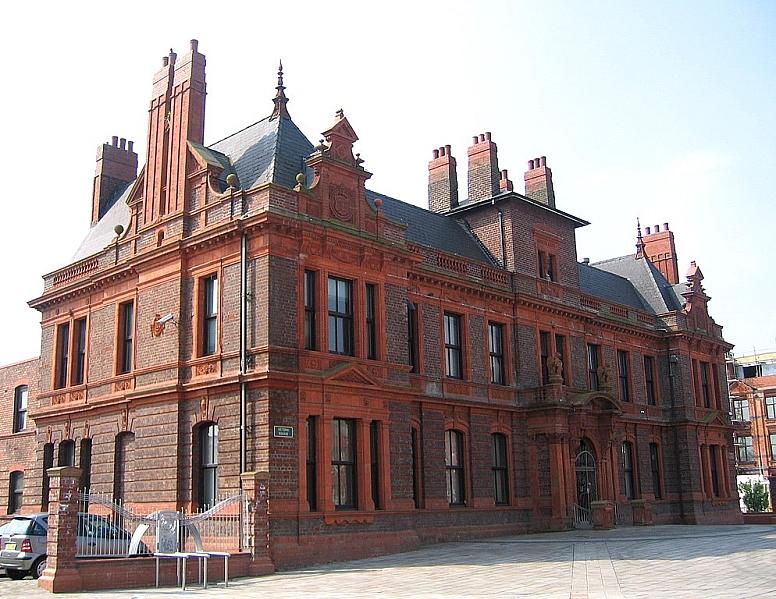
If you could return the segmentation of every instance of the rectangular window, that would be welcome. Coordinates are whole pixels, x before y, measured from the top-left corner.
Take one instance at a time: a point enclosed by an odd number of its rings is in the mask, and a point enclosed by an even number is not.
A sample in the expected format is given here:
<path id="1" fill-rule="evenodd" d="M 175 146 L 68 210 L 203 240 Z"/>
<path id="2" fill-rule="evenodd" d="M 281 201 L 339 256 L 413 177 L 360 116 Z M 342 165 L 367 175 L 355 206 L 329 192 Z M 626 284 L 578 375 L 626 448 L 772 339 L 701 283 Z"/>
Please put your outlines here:
<path id="1" fill-rule="evenodd" d="M 48 508 L 50 484 L 50 479 L 48 474 L 48 470 L 53 467 L 54 461 L 54 443 L 48 443 L 44 445 L 43 452 L 42 468 L 43 472 L 43 478 L 41 502 L 42 507 L 45 512 Z"/>
<path id="2" fill-rule="evenodd" d="M 506 379 L 504 367 L 503 325 L 496 323 L 489 323 L 488 328 L 489 340 L 490 374 L 492 383 L 502 385 L 506 384 Z"/>
<path id="3" fill-rule="evenodd" d="M 353 509 L 357 508 L 356 497 L 356 429 L 354 420 L 340 419 L 332 419 L 332 451 L 331 464 L 332 486 L 332 498 L 336 509 Z"/>
<path id="4" fill-rule="evenodd" d="M 767 419 L 776 419 L 776 396 L 770 396 L 765 398 L 766 416 Z"/>
<path id="5" fill-rule="evenodd" d="M 421 466 L 419 462 L 420 456 L 418 431 L 414 426 L 411 430 L 412 467 L 413 498 L 414 506 L 417 509 L 421 507 L 422 503 L 421 499 L 422 495 L 419 473 L 421 469 Z"/>
<path id="6" fill-rule="evenodd" d="M 120 305 L 119 310 L 119 330 L 118 373 L 122 374 L 132 371 L 133 359 L 134 318 L 134 302 L 129 301 Z"/>
<path id="7" fill-rule="evenodd" d="M 218 327 L 219 291 L 218 277 L 215 275 L 203 279 L 203 308 L 202 331 L 202 356 L 214 355 L 217 349 Z"/>
<path id="8" fill-rule="evenodd" d="M 502 434 L 496 433 L 492 435 L 492 469 L 494 477 L 494 496 L 496 505 L 509 505 L 508 467 L 507 452 L 507 437 Z"/>
<path id="9" fill-rule="evenodd" d="M 717 445 L 709 445 L 709 460 L 713 497 L 720 497 L 719 473 L 718 468 L 717 449 Z"/>
<path id="10" fill-rule="evenodd" d="M 83 384 L 84 378 L 86 359 L 86 319 L 82 318 L 74 321 L 74 333 L 73 344 L 74 342 L 73 368 L 71 380 L 73 385 L 78 385 Z"/>
<path id="11" fill-rule="evenodd" d="M 776 460 L 776 434 L 771 433 L 769 436 L 770 445 L 771 459 Z"/>
<path id="12" fill-rule="evenodd" d="M 57 340 L 56 376 L 56 388 L 65 388 L 68 384 L 68 371 L 69 359 L 70 337 L 70 323 L 62 323 L 57 328 Z"/>
<path id="13" fill-rule="evenodd" d="M 418 363 L 418 327 L 417 308 L 415 304 L 409 301 L 407 305 L 408 311 L 408 358 L 412 373 L 417 373 L 419 368 Z"/>
<path id="14" fill-rule="evenodd" d="M 635 498 L 635 484 L 634 467 L 633 446 L 629 441 L 623 442 L 621 447 L 622 453 L 622 460 L 623 478 L 624 486 L 623 491 L 627 499 L 631 500 Z"/>
<path id="15" fill-rule="evenodd" d="M 200 477 L 200 508 L 204 509 L 208 509 L 214 506 L 218 501 L 218 453 L 219 431 L 218 425 L 210 423 L 204 426 L 201 430 Z"/>
<path id="16" fill-rule="evenodd" d="M 20 471 L 15 471 L 10 473 L 10 484 L 8 502 L 8 513 L 11 514 L 21 511 L 23 504 L 24 472 Z"/>
<path id="17" fill-rule="evenodd" d="M 354 355 L 353 332 L 353 312 L 352 281 L 329 276 L 328 283 L 328 320 L 329 352 L 349 356 Z"/>
<path id="18" fill-rule="evenodd" d="M 92 439 L 88 438 L 83 438 L 80 443 L 79 458 L 79 467 L 81 470 L 80 488 L 88 490 L 91 486 L 91 475 L 92 453 Z"/>
<path id="19" fill-rule="evenodd" d="M 561 376 L 564 384 L 568 384 L 567 369 L 566 365 L 565 352 L 565 347 L 566 339 L 564 335 L 556 334 L 555 337 L 555 350 L 558 357 L 560 361 L 561 371 Z"/>
<path id="20" fill-rule="evenodd" d="M 701 387 L 704 407 L 711 408 L 712 406 L 711 396 L 709 384 L 709 363 L 705 362 L 700 362 L 700 371 Z"/>
<path id="21" fill-rule="evenodd" d="M 463 436 L 461 432 L 453 430 L 449 430 L 445 432 L 445 450 L 446 484 L 447 496 L 450 506 L 456 506 L 465 505 L 464 467 Z"/>
<path id="22" fill-rule="evenodd" d="M 75 466 L 75 442 L 68 439 L 60 442 L 59 446 L 57 466 Z"/>
<path id="23" fill-rule="evenodd" d="M 746 422 L 750 421 L 749 403 L 747 398 L 742 400 L 734 400 L 731 402 L 733 410 L 733 420 L 738 421 Z"/>
<path id="24" fill-rule="evenodd" d="M 737 436 L 735 445 L 737 452 L 737 462 L 754 462 L 754 458 L 753 437 L 749 435 L 742 436 Z"/>
<path id="25" fill-rule="evenodd" d="M 306 495 L 310 511 L 317 511 L 317 419 L 313 416 L 309 416 L 306 420 L 307 446 L 306 457 Z"/>
<path id="26" fill-rule="evenodd" d="M 370 463 L 371 485 L 372 498 L 375 509 L 380 509 L 381 505 L 380 498 L 379 460 L 379 423 L 373 420 L 370 424 Z"/>
<path id="27" fill-rule="evenodd" d="M 618 350 L 617 354 L 618 360 L 618 376 L 619 382 L 620 400 L 624 402 L 630 402 L 630 386 L 629 363 L 630 359 L 628 351 Z"/>
<path id="28" fill-rule="evenodd" d="M 654 367 L 654 358 L 650 356 L 645 356 L 644 359 L 645 383 L 647 402 L 650 405 L 656 405 L 656 395 Z"/>
<path id="29" fill-rule="evenodd" d="M 377 331 L 376 325 L 375 294 L 375 284 L 365 284 L 365 301 L 366 323 L 366 357 L 373 360 L 377 358 L 377 341 L 376 337 Z"/>
<path id="30" fill-rule="evenodd" d="M 588 366 L 589 388 L 593 390 L 600 390 L 599 383 L 598 370 L 600 363 L 600 346 L 595 344 L 588 344 L 587 348 L 588 352 Z"/>
<path id="31" fill-rule="evenodd" d="M 28 402 L 28 385 L 20 385 L 14 389 L 14 418 L 13 431 L 14 433 L 22 431 L 26 429 Z"/>
<path id="32" fill-rule="evenodd" d="M 540 365 L 542 377 L 542 384 L 545 385 L 549 384 L 549 367 L 550 345 L 550 333 L 546 332 L 540 332 Z"/>
<path id="33" fill-rule="evenodd" d="M 662 499 L 662 490 L 660 469 L 659 446 L 655 443 L 650 443 L 650 463 L 653 487 L 654 499 Z"/>
<path id="34" fill-rule="evenodd" d="M 304 273 L 304 336 L 305 334 L 304 348 L 308 350 L 316 350 L 317 346 L 316 341 L 316 272 L 306 270 Z"/>
<path id="35" fill-rule="evenodd" d="M 451 378 L 463 379 L 462 345 L 461 332 L 461 316 L 452 314 L 444 313 L 445 357 L 446 375 Z"/>

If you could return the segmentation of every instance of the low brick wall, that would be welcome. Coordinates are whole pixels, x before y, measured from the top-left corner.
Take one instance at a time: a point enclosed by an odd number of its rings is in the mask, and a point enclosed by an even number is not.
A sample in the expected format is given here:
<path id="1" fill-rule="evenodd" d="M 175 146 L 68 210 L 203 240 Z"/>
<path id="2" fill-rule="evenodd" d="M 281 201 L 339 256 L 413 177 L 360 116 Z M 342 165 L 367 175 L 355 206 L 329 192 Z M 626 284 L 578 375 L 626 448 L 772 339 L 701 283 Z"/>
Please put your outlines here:
<path id="1" fill-rule="evenodd" d="M 772 512 L 765 512 L 763 513 L 744 513 L 743 518 L 744 524 L 752 524 L 769 525 L 776 524 L 776 514 Z"/>

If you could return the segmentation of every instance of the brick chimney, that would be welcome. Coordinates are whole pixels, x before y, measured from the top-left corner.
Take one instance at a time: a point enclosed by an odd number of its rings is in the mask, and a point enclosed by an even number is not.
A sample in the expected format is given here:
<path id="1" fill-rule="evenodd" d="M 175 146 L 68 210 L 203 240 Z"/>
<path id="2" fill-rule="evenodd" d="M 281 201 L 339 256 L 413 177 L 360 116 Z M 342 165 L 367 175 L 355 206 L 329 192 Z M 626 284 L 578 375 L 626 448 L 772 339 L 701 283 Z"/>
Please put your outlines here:
<path id="1" fill-rule="evenodd" d="M 197 40 L 191 40 L 189 52 L 178 61 L 175 53 L 171 50 L 169 56 L 163 58 L 162 69 L 154 76 L 148 128 L 148 155 L 145 175 L 143 225 L 147 225 L 168 213 L 182 210 L 186 196 L 186 177 L 189 158 L 187 142 L 204 143 L 205 95 L 205 56 L 199 53 Z"/>
<path id="2" fill-rule="evenodd" d="M 499 193 L 500 185 L 500 174 L 497 159 L 497 145 L 491 141 L 491 133 L 487 132 L 473 137 L 472 145 L 468 150 L 469 167 L 468 174 L 468 202 L 475 202 L 479 200 L 488 199 Z"/>
<path id="3" fill-rule="evenodd" d="M 530 198 L 554 208 L 555 208 L 555 200 L 551 169 L 546 166 L 546 157 L 542 156 L 528 161 L 528 169 L 524 176 L 525 182 L 525 195 Z"/>
<path id="4" fill-rule="evenodd" d="M 671 284 L 679 284 L 678 267 L 678 263 L 675 246 L 673 232 L 669 230 L 668 223 L 664 223 L 662 232 L 659 225 L 655 225 L 653 232 L 649 226 L 645 228 L 645 234 L 642 239 L 643 245 L 643 252 Z"/>
<path id="5" fill-rule="evenodd" d="M 444 213 L 459 205 L 457 170 L 456 160 L 451 154 L 451 146 L 447 145 L 433 151 L 433 159 L 429 163 L 429 179 L 428 194 L 429 210 L 438 213 Z"/>
<path id="6" fill-rule="evenodd" d="M 138 157 L 133 148 L 133 142 L 113 135 L 111 144 L 106 143 L 98 148 L 96 162 L 96 170 L 93 188 L 93 201 L 91 221 L 91 225 L 96 224 L 105 213 L 118 190 L 135 180 L 137 176 Z"/>

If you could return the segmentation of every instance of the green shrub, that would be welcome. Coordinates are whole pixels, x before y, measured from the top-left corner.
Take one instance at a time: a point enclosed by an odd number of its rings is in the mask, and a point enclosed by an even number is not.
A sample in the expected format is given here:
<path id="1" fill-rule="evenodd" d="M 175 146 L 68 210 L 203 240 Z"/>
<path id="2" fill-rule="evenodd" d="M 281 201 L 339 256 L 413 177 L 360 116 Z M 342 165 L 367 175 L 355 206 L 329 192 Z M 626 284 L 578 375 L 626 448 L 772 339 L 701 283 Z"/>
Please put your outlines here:
<path id="1" fill-rule="evenodd" d="M 767 487 L 763 483 L 756 481 L 752 481 L 740 483 L 738 486 L 740 492 L 743 493 L 743 500 L 748 512 L 764 512 L 768 510 L 769 504 L 769 495 Z"/>

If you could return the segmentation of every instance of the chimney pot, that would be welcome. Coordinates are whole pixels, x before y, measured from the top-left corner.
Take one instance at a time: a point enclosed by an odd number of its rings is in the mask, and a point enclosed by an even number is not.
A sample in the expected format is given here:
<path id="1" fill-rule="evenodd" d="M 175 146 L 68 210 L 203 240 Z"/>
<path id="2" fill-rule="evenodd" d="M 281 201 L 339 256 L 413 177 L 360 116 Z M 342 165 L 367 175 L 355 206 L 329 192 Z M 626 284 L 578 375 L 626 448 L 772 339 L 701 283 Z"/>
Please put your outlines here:
<path id="1" fill-rule="evenodd" d="M 162 60 L 163 66 L 163 67 L 167 67 L 169 64 L 169 56 L 164 56 Z"/>
<path id="2" fill-rule="evenodd" d="M 190 40 L 190 48 L 192 52 L 197 52 L 198 48 L 198 40 L 194 39 Z"/>
<path id="3" fill-rule="evenodd" d="M 446 144 L 444 147 L 445 155 L 451 155 L 451 146 L 450 144 Z"/>
<path id="4" fill-rule="evenodd" d="M 660 228 L 659 225 L 656 224 L 654 227 L 655 234 L 660 232 Z"/>
<path id="5" fill-rule="evenodd" d="M 124 138 L 120 138 L 119 143 L 120 148 L 123 150 L 127 149 L 126 148 L 126 139 Z"/>
<path id="6" fill-rule="evenodd" d="M 546 157 L 544 156 L 543 155 L 540 159 L 540 166 L 542 167 L 546 166 Z"/>
<path id="7" fill-rule="evenodd" d="M 479 138 L 476 134 L 474 137 L 473 135 L 472 145 L 476 145 L 479 141 Z"/>
<path id="8" fill-rule="evenodd" d="M 438 159 L 440 155 L 440 150 L 438 149 L 434 149 L 433 152 L 433 159 Z"/>
<path id="9" fill-rule="evenodd" d="M 590 261 L 590 259 L 586 257 L 584 258 L 583 259 L 583 264 L 588 265 Z"/>
<path id="10" fill-rule="evenodd" d="M 668 223 L 664 223 L 663 226 L 664 231 L 668 231 L 669 230 L 669 226 Z"/>
<path id="11" fill-rule="evenodd" d="M 490 141 L 491 141 L 491 132 L 486 132 L 485 135 L 485 140 Z"/>
<path id="12" fill-rule="evenodd" d="M 118 147 L 118 136 L 112 136 L 112 146 L 114 147 Z"/>
<path id="13" fill-rule="evenodd" d="M 133 148 L 134 142 L 132 141 L 128 141 L 128 152 L 133 152 Z"/>
<path id="14" fill-rule="evenodd" d="M 651 228 L 647 226 L 645 229 L 646 235 L 650 235 L 651 233 Z"/>
<path id="15" fill-rule="evenodd" d="M 533 170 L 534 168 L 534 162 L 533 160 L 529 160 L 527 164 L 527 169 L 529 170 Z"/>
<path id="16" fill-rule="evenodd" d="M 480 142 L 484 142 L 485 140 L 485 136 L 484 134 L 480 134 L 479 139 Z"/>

